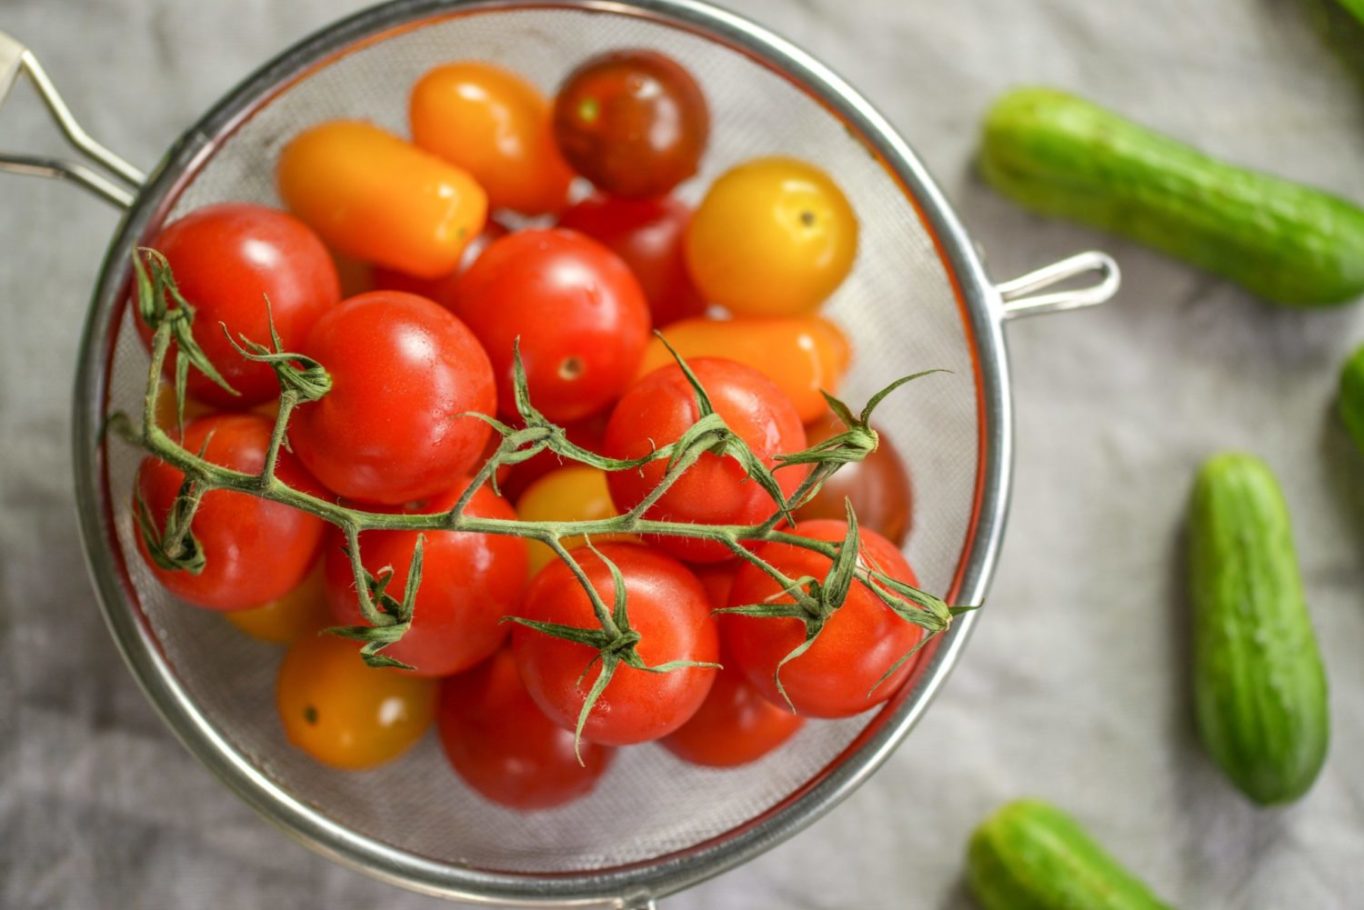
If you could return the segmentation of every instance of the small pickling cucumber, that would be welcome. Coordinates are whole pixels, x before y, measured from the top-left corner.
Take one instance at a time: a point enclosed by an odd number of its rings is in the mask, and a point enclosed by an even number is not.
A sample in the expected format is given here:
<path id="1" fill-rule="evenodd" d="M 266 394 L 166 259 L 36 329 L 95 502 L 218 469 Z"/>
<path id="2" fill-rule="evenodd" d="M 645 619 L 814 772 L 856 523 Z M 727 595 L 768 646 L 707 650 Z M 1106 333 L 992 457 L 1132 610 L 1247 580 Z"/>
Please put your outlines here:
<path id="1" fill-rule="evenodd" d="M 1261 459 L 1241 453 L 1225 453 L 1209 459 L 1198 473 L 1192 498 L 1189 528 L 1189 566 L 1193 613 L 1194 689 L 1197 726 L 1206 749 L 1232 782 L 1257 804 L 1275 804 L 1297 799 L 1311 787 L 1325 760 L 1329 738 L 1327 682 L 1305 602 L 1286 503 L 1273 473 Z"/>
<path id="2" fill-rule="evenodd" d="M 1364 453 L 1364 346 L 1361 346 L 1347 361 L 1341 372 L 1339 395 L 1339 410 L 1346 429 L 1360 451 Z"/>
<path id="3" fill-rule="evenodd" d="M 983 910 L 1170 910 L 1151 891 L 1098 845 L 1071 817 L 1043 801 L 1029 799 L 1008 803 L 980 824 L 969 842 L 967 878 L 971 892 Z"/>
<path id="4" fill-rule="evenodd" d="M 1237 282 L 1268 300 L 1291 306 L 1319 306 L 1348 302 L 1364 293 L 1364 209 L 1314 188 L 1221 162 L 1175 140 L 1146 129 L 1078 97 L 1047 88 L 1019 88 L 999 98 L 986 117 L 979 165 L 986 179 L 1002 193 L 1040 213 L 1071 218 L 1142 242 Z"/>

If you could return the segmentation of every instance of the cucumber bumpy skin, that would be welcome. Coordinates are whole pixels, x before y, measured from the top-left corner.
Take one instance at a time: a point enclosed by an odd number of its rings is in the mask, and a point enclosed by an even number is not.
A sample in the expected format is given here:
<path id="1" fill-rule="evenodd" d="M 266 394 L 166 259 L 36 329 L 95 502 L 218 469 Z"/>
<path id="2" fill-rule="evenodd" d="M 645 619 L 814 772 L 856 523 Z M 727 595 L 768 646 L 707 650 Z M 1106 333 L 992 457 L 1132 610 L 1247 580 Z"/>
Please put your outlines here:
<path id="1" fill-rule="evenodd" d="M 968 847 L 967 883 L 983 910 L 1170 910 L 1151 891 L 1092 840 L 1074 819 L 1047 803 L 1036 800 L 1020 800 L 1001 807 L 975 830 Z"/>
<path id="2" fill-rule="evenodd" d="M 1364 347 L 1360 347 L 1345 364 L 1341 372 L 1339 395 L 1339 412 L 1349 434 L 1360 451 L 1364 454 Z"/>
<path id="3" fill-rule="evenodd" d="M 1281 304 L 1307 307 L 1343 303 L 1364 294 L 1364 210 L 1346 201 L 1310 187 L 1218 161 L 1172 139 L 1147 130 L 1080 98 L 1047 88 L 1019 88 L 1000 97 L 986 117 L 979 164 L 985 178 L 999 191 L 1036 212 L 1074 219 L 1142 242 L 1237 282 L 1262 297 Z"/>
<path id="4" fill-rule="evenodd" d="M 1189 531 L 1190 574 L 1194 633 L 1194 689 L 1197 725 L 1206 749 L 1232 782 L 1253 801 L 1265 805 L 1296 800 L 1312 786 L 1325 760 L 1330 735 L 1327 684 L 1306 604 L 1292 540 L 1288 509 L 1274 475 L 1265 463 L 1249 454 L 1227 453 L 1210 458 L 1199 471 L 1192 498 Z"/>

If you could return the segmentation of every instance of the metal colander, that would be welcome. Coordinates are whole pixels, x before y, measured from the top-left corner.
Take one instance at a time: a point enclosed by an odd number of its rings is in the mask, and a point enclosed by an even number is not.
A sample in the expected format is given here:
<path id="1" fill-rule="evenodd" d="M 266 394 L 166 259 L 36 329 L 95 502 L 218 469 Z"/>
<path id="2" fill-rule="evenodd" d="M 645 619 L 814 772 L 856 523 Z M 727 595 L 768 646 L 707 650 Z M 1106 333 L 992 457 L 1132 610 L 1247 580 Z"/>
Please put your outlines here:
<path id="1" fill-rule="evenodd" d="M 803 158 L 834 174 L 860 217 L 862 242 L 854 270 L 826 309 L 847 331 L 857 351 L 845 396 L 856 402 L 898 375 L 932 366 L 952 370 L 896 394 L 882 407 L 880 420 L 911 467 L 916 491 L 915 529 L 906 552 L 926 588 L 956 603 L 981 603 L 993 568 L 1008 499 L 1012 423 L 1001 323 L 1012 314 L 1101 303 L 1117 289 L 1117 270 L 1106 256 L 1089 252 L 1002 286 L 990 282 L 965 232 L 910 148 L 858 94 L 806 54 L 737 16 L 688 0 L 398 0 L 337 23 L 297 45 L 248 78 L 188 130 L 148 179 L 81 132 L 32 55 L 0 33 L 0 97 L 20 73 L 30 76 L 73 145 L 107 174 L 75 162 L 5 155 L 0 167 L 73 180 L 128 210 L 107 254 L 86 326 L 75 396 L 76 481 L 86 553 L 106 619 L 132 670 L 166 720 L 195 755 L 262 814 L 322 853 L 409 888 L 463 899 L 516 903 L 606 903 L 638 907 L 750 858 L 807 825 L 867 777 L 912 727 L 956 660 L 977 614 L 966 616 L 922 654 L 909 685 L 876 713 L 841 722 L 810 722 L 794 741 L 756 765 L 721 772 L 689 766 L 654 745 L 625 749 L 594 795 L 558 810 L 522 815 L 481 800 L 449 772 L 433 736 L 394 764 L 361 774 L 326 770 L 287 745 L 272 703 L 278 650 L 242 637 L 218 615 L 178 604 L 158 586 L 134 552 L 128 497 L 139 452 L 99 435 L 107 413 L 139 410 L 148 364 L 126 306 L 131 250 L 167 220 L 213 201 L 246 200 L 278 205 L 272 171 L 280 147 L 299 130 L 324 119 L 359 116 L 404 133 L 407 94 L 418 77 L 435 64 L 458 59 L 494 60 L 551 91 L 571 68 L 591 53 L 619 47 L 654 47 L 681 61 L 700 81 L 712 108 L 712 140 L 700 175 L 680 190 L 694 202 L 717 174 L 745 159 L 776 152 Z M 1094 281 L 1079 290 L 1034 293 L 1088 273 Z"/>

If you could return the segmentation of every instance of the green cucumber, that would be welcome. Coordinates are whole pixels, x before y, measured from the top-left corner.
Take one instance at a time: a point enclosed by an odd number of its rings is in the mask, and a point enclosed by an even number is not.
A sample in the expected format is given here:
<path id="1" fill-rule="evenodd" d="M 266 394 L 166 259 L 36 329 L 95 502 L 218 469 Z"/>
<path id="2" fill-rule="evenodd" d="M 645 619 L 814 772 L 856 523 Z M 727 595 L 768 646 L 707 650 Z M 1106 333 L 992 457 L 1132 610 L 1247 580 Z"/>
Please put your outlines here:
<path id="1" fill-rule="evenodd" d="M 1189 528 L 1189 567 L 1193 610 L 1194 690 L 1197 726 L 1206 749 L 1232 782 L 1252 800 L 1265 805 L 1295 800 L 1311 788 L 1325 760 L 1329 739 L 1328 686 L 1307 609 L 1292 539 L 1288 509 L 1274 475 L 1265 463 L 1249 454 L 1227 453 L 1210 458 L 1200 469 L 1193 492 Z"/>
<path id="2" fill-rule="evenodd" d="M 1364 209 L 1316 189 L 1221 162 L 1070 94 L 1044 88 L 1019 88 L 998 99 L 985 119 L 980 164 L 984 177 L 1001 192 L 1039 213 L 1071 218 L 1142 242 L 1237 282 L 1268 300 L 1291 306 L 1320 306 L 1346 302 L 1364 294 Z"/>
<path id="3" fill-rule="evenodd" d="M 1364 453 L 1364 347 L 1360 347 L 1347 361 L 1341 372 L 1339 396 L 1339 410 L 1346 429 L 1360 451 Z"/>
<path id="4" fill-rule="evenodd" d="M 971 892 L 984 910 L 1170 910 L 1150 890 L 1093 841 L 1074 819 L 1047 803 L 1036 800 L 1020 800 L 1004 805 L 978 827 L 969 842 L 967 879 Z"/>

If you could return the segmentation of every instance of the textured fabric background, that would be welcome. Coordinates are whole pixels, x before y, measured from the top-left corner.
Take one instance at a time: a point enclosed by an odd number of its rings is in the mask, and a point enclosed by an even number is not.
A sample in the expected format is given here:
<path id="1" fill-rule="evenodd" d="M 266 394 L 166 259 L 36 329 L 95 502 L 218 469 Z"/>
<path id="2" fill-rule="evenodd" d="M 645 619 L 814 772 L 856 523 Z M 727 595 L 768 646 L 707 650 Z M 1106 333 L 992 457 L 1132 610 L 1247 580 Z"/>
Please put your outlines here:
<path id="1" fill-rule="evenodd" d="M 1364 203 L 1364 86 L 1322 48 L 1297 0 L 1158 0 L 1134 5 L 1067 0 L 732 0 L 732 5 L 813 51 L 864 91 L 910 139 L 956 204 L 1000 279 L 1096 245 L 1119 256 L 1126 280 L 1119 302 L 1101 310 L 1010 325 L 1017 408 L 1017 472 L 1011 526 L 991 598 L 966 658 L 926 720 L 880 774 L 821 823 L 750 865 L 666 902 L 669 908 L 969 907 L 961 882 L 963 845 L 972 826 L 1003 799 L 1034 793 L 1064 804 L 1176 906 L 1205 908 L 1358 907 L 1364 880 L 1364 464 L 1331 416 L 1337 363 L 1364 335 L 1364 310 L 1298 314 L 1266 307 L 1230 286 L 1127 244 L 1026 215 L 982 187 L 969 168 L 979 115 L 996 92 L 1019 81 L 1068 86 L 1222 155 L 1312 182 Z M 137 690 L 98 617 L 79 553 L 68 456 L 68 401 L 79 327 L 115 214 L 71 188 L 34 180 L 0 180 L 0 725 L 0 905 L 6 908 L 413 908 L 440 906 L 330 864 L 280 835 L 224 789 L 178 746 Z M 1252 810 L 1213 770 L 1196 745 L 1189 712 L 1179 538 L 1192 470 L 1208 452 L 1233 445 L 1258 451 L 1278 469 L 1293 509 L 1306 584 L 1332 684 L 1333 754 L 1315 790 L 1297 806 L 1271 811 Z M 0 25 L 36 50 L 91 132 L 136 163 L 148 165 L 197 113 L 266 56 L 360 4 L 349 0 L 198 2 L 187 0 L 0 0 Z M 31 93 L 21 88 L 0 116 L 0 147 L 60 148 Z"/>

